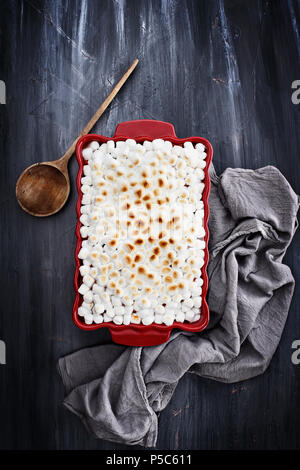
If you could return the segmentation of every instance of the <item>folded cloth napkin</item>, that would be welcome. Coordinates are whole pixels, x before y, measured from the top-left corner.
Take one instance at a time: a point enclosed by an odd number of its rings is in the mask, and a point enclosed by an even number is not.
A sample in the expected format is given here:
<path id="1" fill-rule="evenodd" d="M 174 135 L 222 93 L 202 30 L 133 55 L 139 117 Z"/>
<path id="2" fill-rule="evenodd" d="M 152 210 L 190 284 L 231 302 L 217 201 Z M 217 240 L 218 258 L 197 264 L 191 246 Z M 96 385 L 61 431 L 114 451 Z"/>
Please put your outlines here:
<path id="1" fill-rule="evenodd" d="M 281 262 L 297 228 L 298 197 L 280 172 L 274 167 L 268 166 L 257 170 L 228 169 L 219 177 L 211 170 L 210 218 L 209 222 L 210 238 L 209 248 L 210 260 L 208 268 L 209 281 L 208 301 L 211 319 L 208 328 L 200 333 L 175 331 L 164 345 L 149 347 L 128 347 L 115 344 L 102 345 L 78 351 L 59 360 L 58 367 L 65 387 L 66 395 L 63 404 L 80 418 L 90 432 L 99 438 L 121 443 L 154 447 L 156 443 L 158 427 L 158 414 L 169 402 L 180 378 L 187 372 L 224 382 L 235 382 L 247 379 L 265 371 L 278 345 L 286 320 L 294 288 L 294 280 L 289 267 Z"/>

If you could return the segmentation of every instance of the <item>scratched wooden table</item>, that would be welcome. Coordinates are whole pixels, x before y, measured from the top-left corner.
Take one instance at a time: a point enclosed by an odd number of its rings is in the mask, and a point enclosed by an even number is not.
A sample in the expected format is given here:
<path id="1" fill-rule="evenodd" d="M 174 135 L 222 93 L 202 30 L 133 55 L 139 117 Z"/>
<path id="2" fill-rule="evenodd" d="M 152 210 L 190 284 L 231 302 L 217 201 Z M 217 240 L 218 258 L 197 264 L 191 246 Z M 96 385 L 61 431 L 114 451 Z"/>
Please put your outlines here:
<path id="1" fill-rule="evenodd" d="M 1 36 L 1 78 L 6 84 L 6 105 L 1 105 L 0 175 L 1 245 L 1 300 L 0 339 L 6 342 L 7 365 L 0 365 L 0 449 L 132 449 L 126 446 L 97 440 L 90 436 L 79 421 L 62 407 L 63 388 L 56 371 L 56 362 L 59 357 L 83 347 L 109 341 L 110 335 L 105 329 L 91 333 L 81 331 L 72 324 L 74 251 L 76 159 L 70 165 L 72 186 L 70 198 L 65 208 L 53 218 L 38 219 L 25 214 L 18 206 L 14 195 L 16 179 L 24 168 L 34 162 L 57 158 L 63 153 L 136 56 L 141 60 L 134 74 L 95 128 L 95 132 L 112 136 L 117 123 L 127 120 L 145 118 L 168 121 L 174 124 L 178 136 L 203 135 L 214 145 L 214 163 L 218 174 L 228 167 L 257 168 L 269 164 L 278 166 L 296 191 L 300 194 L 300 106 L 291 102 L 291 83 L 300 78 L 300 2 L 296 0 L 269 1 L 125 0 L 74 0 L 70 1 L 2 0 L 0 8 Z M 300 449 L 300 367 L 291 363 L 291 343 L 300 337 L 299 299 L 300 295 L 300 235 L 298 231 L 285 259 L 298 282 L 286 327 L 278 349 L 265 375 L 242 383 L 223 384 L 188 375 L 181 380 L 169 405 L 160 416 L 158 449 Z"/>

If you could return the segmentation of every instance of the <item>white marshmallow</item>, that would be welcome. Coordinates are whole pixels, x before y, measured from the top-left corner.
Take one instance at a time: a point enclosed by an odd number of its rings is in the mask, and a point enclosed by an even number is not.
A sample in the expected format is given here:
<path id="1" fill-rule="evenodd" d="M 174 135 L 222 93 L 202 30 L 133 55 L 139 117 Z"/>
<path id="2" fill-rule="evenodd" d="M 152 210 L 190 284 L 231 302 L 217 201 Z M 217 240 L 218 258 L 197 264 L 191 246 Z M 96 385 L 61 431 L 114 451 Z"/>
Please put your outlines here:
<path id="1" fill-rule="evenodd" d="M 82 199 L 82 204 L 91 204 L 92 199 L 91 194 L 83 194 Z"/>
<path id="2" fill-rule="evenodd" d="M 85 226 L 88 226 L 89 224 L 89 218 L 87 214 L 83 214 L 79 217 L 81 218 L 79 219 L 81 223 Z"/>
<path id="3" fill-rule="evenodd" d="M 83 174 L 86 176 L 90 176 L 92 171 L 90 166 L 88 165 L 84 165 L 83 168 Z"/>
<path id="4" fill-rule="evenodd" d="M 89 311 L 91 311 L 92 307 L 92 303 L 83 302 L 81 306 L 82 307 Z"/>
<path id="5" fill-rule="evenodd" d="M 175 319 L 176 321 L 181 323 L 184 322 L 185 318 L 185 316 L 184 312 L 180 311 L 177 311 L 175 317 Z"/>
<path id="6" fill-rule="evenodd" d="M 80 229 L 80 233 L 82 238 L 86 238 L 88 235 L 89 231 L 89 227 L 87 226 L 82 226 Z"/>
<path id="7" fill-rule="evenodd" d="M 85 176 L 81 178 L 81 184 L 84 185 L 92 185 L 92 180 L 91 176 Z"/>
<path id="8" fill-rule="evenodd" d="M 123 318 L 123 324 L 125 325 L 129 325 L 131 320 L 131 315 L 129 314 L 125 314 Z"/>
<path id="9" fill-rule="evenodd" d="M 91 186 L 84 184 L 81 186 L 81 190 L 83 194 L 90 194 L 92 190 Z"/>
<path id="10" fill-rule="evenodd" d="M 93 292 L 93 305 L 99 303 L 101 303 L 101 300 L 99 295 L 98 294 L 94 294 Z"/>
<path id="11" fill-rule="evenodd" d="M 123 317 L 121 315 L 117 315 L 113 317 L 113 322 L 118 325 L 121 325 L 123 322 Z"/>
<path id="12" fill-rule="evenodd" d="M 186 300 L 183 303 L 183 305 L 187 306 L 188 308 L 192 308 L 194 306 L 194 302 L 192 298 L 190 298 Z"/>
<path id="13" fill-rule="evenodd" d="M 85 294 L 89 291 L 89 287 L 85 284 L 84 283 L 78 288 L 78 292 L 83 295 Z"/>
<path id="14" fill-rule="evenodd" d="M 190 309 L 189 309 L 185 312 L 185 316 L 186 320 L 191 321 L 193 321 L 194 316 L 194 312 Z"/>
<path id="15" fill-rule="evenodd" d="M 103 313 L 105 309 L 104 305 L 100 304 L 95 304 L 94 306 L 94 310 L 93 308 L 95 314 L 99 315 Z"/>
<path id="16" fill-rule="evenodd" d="M 155 314 L 154 317 L 154 322 L 158 324 L 162 324 L 163 322 L 163 316 L 159 314 Z"/>
<path id="17" fill-rule="evenodd" d="M 161 315 L 165 313 L 165 307 L 162 305 L 158 305 L 155 310 L 156 310 L 156 313 Z"/>
<path id="18" fill-rule="evenodd" d="M 112 317 L 108 315 L 106 314 L 108 313 L 104 313 L 103 318 L 104 322 L 110 322 L 112 321 Z"/>
<path id="19" fill-rule="evenodd" d="M 142 323 L 141 322 L 141 319 L 139 315 L 137 314 L 133 314 L 131 317 L 131 323 L 138 324 Z"/>
<path id="20" fill-rule="evenodd" d="M 106 316 L 110 318 L 111 320 L 115 315 L 115 313 L 113 309 L 111 308 L 106 308 L 105 312 Z"/>
<path id="21" fill-rule="evenodd" d="M 133 311 L 133 305 L 129 305 L 131 306 L 125 306 L 124 313 L 124 315 L 129 315 L 130 317 Z"/>
<path id="22" fill-rule="evenodd" d="M 92 288 L 93 292 L 97 295 L 101 295 L 103 291 L 103 288 L 97 284 L 95 283 Z"/>
<path id="23" fill-rule="evenodd" d="M 90 142 L 88 147 L 92 149 L 93 150 L 97 150 L 99 147 L 99 142 L 95 141 L 92 141 L 91 144 Z"/>
<path id="24" fill-rule="evenodd" d="M 150 325 L 152 322 L 153 324 L 154 318 L 153 314 L 142 318 L 142 323 L 145 325 Z"/>
<path id="25" fill-rule="evenodd" d="M 89 314 L 90 311 L 87 309 L 81 306 L 81 307 L 78 308 L 78 315 L 82 317 L 84 317 L 88 314 Z"/>
<path id="26" fill-rule="evenodd" d="M 163 323 L 168 326 L 172 325 L 174 321 L 175 318 L 173 314 L 169 313 L 168 313 L 164 315 L 163 316 Z"/>
<path id="27" fill-rule="evenodd" d="M 193 299 L 193 303 L 195 307 L 201 307 L 202 303 L 202 297 L 198 296 L 200 297 L 194 297 Z"/>
<path id="28" fill-rule="evenodd" d="M 195 148 L 201 152 L 205 152 L 206 150 L 206 146 L 205 148 L 204 144 L 200 143 L 197 143 L 195 146 Z"/>
<path id="29" fill-rule="evenodd" d="M 93 301 L 93 295 L 91 291 L 89 289 L 89 291 L 83 294 L 83 298 L 85 302 L 90 303 Z"/>
<path id="30" fill-rule="evenodd" d="M 83 265 L 81 266 L 80 266 L 79 270 L 82 277 L 88 274 L 89 274 L 90 268 L 88 266 L 84 265 Z"/>
<path id="31" fill-rule="evenodd" d="M 93 280 L 95 279 L 88 274 L 83 277 L 83 283 L 90 288 L 93 284 L 95 280 Z"/>
<path id="32" fill-rule="evenodd" d="M 98 273 L 98 271 L 97 267 L 92 267 L 91 269 L 90 267 L 89 274 L 89 275 L 95 279 Z"/>
<path id="33" fill-rule="evenodd" d="M 115 309 L 115 314 L 118 316 L 123 316 L 125 312 L 125 308 L 122 306 L 116 306 Z"/>
<path id="34" fill-rule="evenodd" d="M 92 324 L 93 322 L 93 315 L 89 313 L 86 316 L 85 314 L 84 320 L 86 324 Z"/>
<path id="35" fill-rule="evenodd" d="M 111 301 L 114 306 L 121 306 L 122 304 L 121 300 L 119 300 L 121 299 L 115 296 L 112 296 L 112 297 Z"/>
<path id="36" fill-rule="evenodd" d="M 82 155 L 85 160 L 89 160 L 92 156 L 93 155 L 93 151 L 92 148 L 88 147 L 84 149 L 83 148 Z"/>

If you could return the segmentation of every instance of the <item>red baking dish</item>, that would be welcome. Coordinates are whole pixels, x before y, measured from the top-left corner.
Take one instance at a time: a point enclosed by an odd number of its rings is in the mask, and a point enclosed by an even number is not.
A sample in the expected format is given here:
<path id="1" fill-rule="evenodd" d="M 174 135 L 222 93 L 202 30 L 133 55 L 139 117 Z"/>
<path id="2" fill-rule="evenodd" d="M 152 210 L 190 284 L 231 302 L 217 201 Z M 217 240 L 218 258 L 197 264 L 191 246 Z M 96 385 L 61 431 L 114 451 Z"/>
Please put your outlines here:
<path id="1" fill-rule="evenodd" d="M 137 120 L 120 123 L 117 127 L 113 138 L 94 134 L 89 134 L 79 139 L 76 148 L 76 155 L 79 167 L 77 177 L 78 200 L 76 205 L 77 219 L 76 233 L 77 239 L 75 254 L 75 266 L 74 285 L 76 294 L 73 309 L 73 320 L 78 327 L 84 330 L 95 330 L 106 326 L 110 331 L 113 341 L 120 344 L 135 346 L 151 346 L 160 344 L 167 341 L 173 328 L 191 332 L 198 332 L 202 330 L 207 326 L 209 319 L 209 310 L 206 300 L 206 296 L 208 285 L 208 280 L 206 271 L 208 260 L 208 222 L 209 212 L 208 199 L 210 188 L 209 168 L 212 158 L 213 150 L 209 141 L 201 137 L 190 137 L 182 139 L 176 137 L 175 130 L 172 124 L 160 121 L 150 120 Z M 118 141 L 127 139 L 132 138 L 141 143 L 146 140 L 151 141 L 157 138 L 168 140 L 176 145 L 182 145 L 187 141 L 194 143 L 201 143 L 205 146 L 207 154 L 206 160 L 207 164 L 205 168 L 205 188 L 202 196 L 204 204 L 204 227 L 206 232 L 205 239 L 206 244 L 204 260 L 204 264 L 201 269 L 203 279 L 201 317 L 197 322 L 190 323 L 186 322 L 183 323 L 175 322 L 170 326 L 156 324 L 154 323 L 146 326 L 141 324 L 117 325 L 112 322 L 105 322 L 101 324 L 94 324 L 88 325 L 83 322 L 78 314 L 78 309 L 82 302 L 82 297 L 78 292 L 78 287 L 81 282 L 81 276 L 79 271 L 80 263 L 78 256 L 81 247 L 82 239 L 80 233 L 81 224 L 79 220 L 81 214 L 80 211 L 82 196 L 81 187 L 81 179 L 85 162 L 82 155 L 82 151 L 85 146 L 92 141 L 97 141 L 103 144 L 109 140 Z"/>

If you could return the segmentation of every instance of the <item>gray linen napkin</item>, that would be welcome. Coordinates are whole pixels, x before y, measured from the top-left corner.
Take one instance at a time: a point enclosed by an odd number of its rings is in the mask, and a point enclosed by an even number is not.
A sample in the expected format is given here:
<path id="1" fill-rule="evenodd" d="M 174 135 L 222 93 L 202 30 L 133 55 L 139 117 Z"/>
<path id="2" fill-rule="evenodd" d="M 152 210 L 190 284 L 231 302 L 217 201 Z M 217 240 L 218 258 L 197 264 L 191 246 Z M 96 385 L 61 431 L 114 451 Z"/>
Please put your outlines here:
<path id="1" fill-rule="evenodd" d="M 166 407 L 180 378 L 187 372 L 225 382 L 241 381 L 262 373 L 267 368 L 279 342 L 286 320 L 294 288 L 294 280 L 289 267 L 281 262 L 297 227 L 298 198 L 282 174 L 274 167 L 268 166 L 258 170 L 228 169 L 218 178 L 211 168 L 212 187 L 210 197 L 210 243 L 209 282 L 208 301 L 211 318 L 208 328 L 200 333 L 174 332 L 167 343 L 151 347 L 128 347 L 115 344 L 103 345 L 78 351 L 59 360 L 58 367 L 65 387 L 66 395 L 63 404 L 80 418 L 90 432 L 99 438 L 126 444 L 138 444 L 148 447 L 155 447 L 158 429 L 158 413 Z"/>

